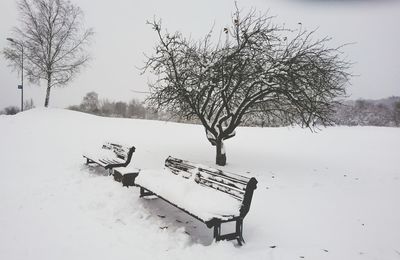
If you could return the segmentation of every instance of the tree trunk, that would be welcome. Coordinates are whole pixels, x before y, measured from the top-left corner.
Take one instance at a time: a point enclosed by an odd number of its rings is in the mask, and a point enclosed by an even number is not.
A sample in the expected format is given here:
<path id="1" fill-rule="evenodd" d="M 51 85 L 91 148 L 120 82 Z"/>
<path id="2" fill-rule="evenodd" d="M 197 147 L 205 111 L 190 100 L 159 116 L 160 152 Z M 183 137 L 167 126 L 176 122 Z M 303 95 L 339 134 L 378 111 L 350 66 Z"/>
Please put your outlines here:
<path id="1" fill-rule="evenodd" d="M 221 166 L 225 166 L 226 164 L 226 155 L 223 142 L 222 140 L 217 140 L 216 145 L 216 164 Z"/>
<path id="2" fill-rule="evenodd" d="M 48 107 L 49 103 L 50 95 L 51 85 L 51 81 L 50 77 L 47 81 L 47 86 L 46 93 L 45 102 L 44 106 L 47 107 Z"/>

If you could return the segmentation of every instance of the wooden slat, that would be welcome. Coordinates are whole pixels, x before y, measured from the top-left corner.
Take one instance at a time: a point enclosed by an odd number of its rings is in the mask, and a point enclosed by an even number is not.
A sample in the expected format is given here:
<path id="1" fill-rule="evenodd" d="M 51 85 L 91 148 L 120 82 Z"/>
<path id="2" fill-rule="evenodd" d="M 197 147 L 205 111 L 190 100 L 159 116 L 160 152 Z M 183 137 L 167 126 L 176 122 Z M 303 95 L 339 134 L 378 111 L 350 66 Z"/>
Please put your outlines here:
<path id="1" fill-rule="evenodd" d="M 201 174 L 203 178 L 212 180 L 212 181 L 216 182 L 220 182 L 227 186 L 237 189 L 244 192 L 244 191 L 246 188 L 247 182 L 244 183 L 244 182 L 230 178 L 226 178 L 224 175 L 220 174 L 221 175 L 213 174 L 209 174 L 202 171 L 201 170 L 199 174 Z"/>
<path id="2" fill-rule="evenodd" d="M 209 178 L 205 178 L 204 176 L 200 175 L 199 175 L 201 180 L 202 180 L 215 184 L 219 185 L 228 189 L 234 190 L 238 192 L 239 193 L 244 194 L 245 190 L 245 186 L 244 189 L 239 188 L 234 186 L 229 185 L 221 181 L 219 181 Z"/>
<path id="3" fill-rule="evenodd" d="M 151 195 L 154 195 L 181 210 L 200 221 L 204 223 L 208 226 L 208 223 L 206 223 L 210 221 L 206 221 L 203 219 L 184 208 L 171 201 L 170 200 L 159 195 L 155 192 L 148 188 L 138 184 L 135 184 L 135 186 L 143 188 L 146 191 L 150 192 Z M 222 218 L 226 222 L 233 220 L 234 220 L 239 216 L 231 215 L 220 215 L 221 220 Z M 217 218 L 218 220 L 218 216 L 213 218 Z"/>
<path id="4" fill-rule="evenodd" d="M 208 182 L 203 179 L 201 179 L 198 183 L 201 185 L 205 187 L 214 189 L 225 193 L 240 201 L 243 201 L 243 196 L 244 194 L 239 193 L 239 192 L 227 189 L 220 185 L 216 184 L 214 184 L 214 185 Z"/>
<path id="5" fill-rule="evenodd" d="M 121 163 L 112 159 L 107 158 L 103 158 L 101 159 L 100 160 L 107 164 L 119 164 Z"/>
<path id="6" fill-rule="evenodd" d="M 226 193 L 239 200 L 243 200 L 247 184 L 249 182 L 250 178 L 232 173 L 224 172 L 220 170 L 211 168 L 209 167 L 191 163 L 183 160 L 171 157 L 168 157 L 164 165 L 169 168 L 171 172 L 184 178 L 193 178 L 193 174 L 196 174 L 195 178 L 194 178 L 196 182 L 204 186 Z"/>
<path id="7" fill-rule="evenodd" d="M 107 160 L 103 159 L 99 159 L 100 162 L 106 165 L 110 164 Z"/>
<path id="8" fill-rule="evenodd" d="M 240 182 L 244 184 L 247 184 L 250 179 L 250 178 L 232 173 L 226 172 L 216 169 L 204 168 L 200 168 L 200 171 L 203 171 L 209 174 L 214 175 L 220 176 L 222 175 L 227 179 L 231 179 L 235 181 L 236 182 Z"/>
<path id="9" fill-rule="evenodd" d="M 238 182 L 243 184 L 244 185 L 248 184 L 249 178 L 247 177 L 236 174 L 227 172 L 224 172 L 220 170 L 204 166 L 205 167 L 199 167 L 199 165 L 191 164 L 190 162 L 170 157 L 165 161 L 165 166 L 180 170 L 186 171 L 197 168 L 199 170 L 197 171 L 202 171 L 209 174 L 219 176 L 219 178 L 222 174 L 226 179 L 230 179 L 236 183 Z"/>

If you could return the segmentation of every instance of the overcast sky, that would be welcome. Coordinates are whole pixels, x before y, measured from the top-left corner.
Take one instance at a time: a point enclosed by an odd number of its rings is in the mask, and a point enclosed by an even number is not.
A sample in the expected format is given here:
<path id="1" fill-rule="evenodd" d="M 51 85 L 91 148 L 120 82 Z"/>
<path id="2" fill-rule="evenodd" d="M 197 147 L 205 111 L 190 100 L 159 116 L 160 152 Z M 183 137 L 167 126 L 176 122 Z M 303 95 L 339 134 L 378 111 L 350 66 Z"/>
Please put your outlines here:
<path id="1" fill-rule="evenodd" d="M 129 101 L 133 98 L 143 99 L 144 95 L 132 91 L 147 91 L 147 76 L 141 76 L 137 68 L 143 65 L 144 58 L 143 53 L 150 53 L 156 41 L 155 34 L 145 22 L 154 16 L 162 18 L 164 27 L 171 31 L 179 30 L 193 38 L 203 37 L 215 22 L 216 30 L 230 23 L 229 19 L 234 7 L 234 0 L 204 0 L 200 1 L 178 0 L 148 0 L 144 1 L 124 0 L 101 1 L 87 0 L 71 0 L 83 9 L 86 19 L 86 25 L 94 28 L 96 33 L 90 51 L 94 60 L 66 87 L 52 89 L 50 107 L 65 107 L 72 104 L 79 104 L 83 96 L 90 91 L 96 91 L 102 99 Z M 276 22 L 283 23 L 290 28 L 297 28 L 300 21 L 306 29 L 318 28 L 318 35 L 333 37 L 332 47 L 345 43 L 356 42 L 344 49 L 349 58 L 356 63 L 353 68 L 353 73 L 359 75 L 353 79 L 348 91 L 352 99 L 365 98 L 381 98 L 396 95 L 400 97 L 400 1 L 392 0 L 345 0 L 243 0 L 238 3 L 241 8 L 255 7 L 261 11 L 268 11 L 272 15 L 277 16 Z M 0 109 L 12 105 L 20 106 L 20 91 L 16 88 L 20 81 L 19 75 L 8 67 L 4 57 L 0 55 Z M 0 49 L 2 50 L 7 44 L 6 38 L 12 36 L 11 31 L 17 22 L 16 0 L 0 0 Z M 40 87 L 25 82 L 25 98 L 34 100 L 36 106 L 43 106 L 45 94 L 44 84 Z"/>

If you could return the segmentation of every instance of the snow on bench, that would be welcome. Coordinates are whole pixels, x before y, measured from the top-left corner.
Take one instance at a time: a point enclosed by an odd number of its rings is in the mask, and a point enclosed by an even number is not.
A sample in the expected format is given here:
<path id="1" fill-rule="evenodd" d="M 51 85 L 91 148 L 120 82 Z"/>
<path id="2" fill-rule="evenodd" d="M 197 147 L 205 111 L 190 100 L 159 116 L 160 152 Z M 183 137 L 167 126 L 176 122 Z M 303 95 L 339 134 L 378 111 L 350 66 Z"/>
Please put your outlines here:
<path id="1" fill-rule="evenodd" d="M 86 158 L 86 164 L 90 164 L 94 163 L 101 166 L 106 169 L 109 169 L 111 174 L 111 169 L 117 167 L 126 167 L 130 163 L 132 155 L 135 150 L 135 146 L 131 146 L 131 147 L 118 144 L 106 142 L 99 150 L 89 152 L 84 154 L 83 157 Z"/>
<path id="2" fill-rule="evenodd" d="M 134 181 L 135 179 L 138 175 L 140 171 L 140 169 L 127 166 L 129 167 L 116 167 L 112 169 L 112 174 L 114 178 L 115 181 L 122 182 L 122 185 L 127 187 L 132 186 L 134 186 Z"/>
<path id="3" fill-rule="evenodd" d="M 135 181 L 135 185 L 140 187 L 140 197 L 155 195 L 185 212 L 206 224 L 208 228 L 214 227 L 214 237 L 216 241 L 225 239 L 230 240 L 236 239 L 240 246 L 244 241 L 242 234 L 243 224 L 243 220 L 249 211 L 253 193 L 256 188 L 257 180 L 236 174 L 226 172 L 216 169 L 171 157 L 167 157 L 165 164 L 166 168 L 162 171 L 146 170 L 141 170 Z M 236 230 L 232 233 L 221 235 L 221 223 L 236 222 Z"/>

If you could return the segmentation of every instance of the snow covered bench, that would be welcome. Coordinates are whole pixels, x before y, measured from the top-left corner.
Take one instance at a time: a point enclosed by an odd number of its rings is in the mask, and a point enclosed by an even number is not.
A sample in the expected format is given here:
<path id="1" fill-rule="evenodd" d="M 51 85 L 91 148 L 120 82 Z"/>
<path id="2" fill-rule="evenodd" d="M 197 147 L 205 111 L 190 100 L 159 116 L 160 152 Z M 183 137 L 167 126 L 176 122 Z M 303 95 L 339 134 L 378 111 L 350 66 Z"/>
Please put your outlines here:
<path id="1" fill-rule="evenodd" d="M 206 224 L 208 228 L 214 227 L 213 237 L 216 241 L 223 240 L 232 240 L 236 239 L 240 246 L 244 241 L 242 234 L 243 226 L 243 220 L 250 208 L 253 193 L 257 185 L 257 180 L 236 174 L 230 173 L 171 157 L 168 157 L 165 162 L 166 168 L 162 171 L 142 170 L 135 180 L 135 185 L 140 187 L 140 197 L 154 195 L 160 198 L 185 212 L 195 218 Z M 236 222 L 236 227 L 235 232 L 227 234 L 221 235 L 221 224 L 228 222 Z"/>
<path id="2" fill-rule="evenodd" d="M 134 182 L 140 171 L 141 170 L 137 168 L 127 167 L 117 167 L 112 169 L 112 175 L 114 176 L 114 180 L 118 182 L 122 182 L 122 185 L 125 187 L 134 186 Z"/>
<path id="3" fill-rule="evenodd" d="M 130 162 L 135 149 L 134 145 L 130 147 L 119 144 L 112 143 L 106 142 L 108 143 L 104 143 L 102 147 L 96 151 L 84 154 L 83 157 L 86 158 L 86 164 L 91 164 L 93 163 L 101 166 L 106 169 L 110 170 L 110 174 L 112 168 L 121 167 L 126 167 Z"/>

